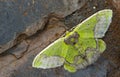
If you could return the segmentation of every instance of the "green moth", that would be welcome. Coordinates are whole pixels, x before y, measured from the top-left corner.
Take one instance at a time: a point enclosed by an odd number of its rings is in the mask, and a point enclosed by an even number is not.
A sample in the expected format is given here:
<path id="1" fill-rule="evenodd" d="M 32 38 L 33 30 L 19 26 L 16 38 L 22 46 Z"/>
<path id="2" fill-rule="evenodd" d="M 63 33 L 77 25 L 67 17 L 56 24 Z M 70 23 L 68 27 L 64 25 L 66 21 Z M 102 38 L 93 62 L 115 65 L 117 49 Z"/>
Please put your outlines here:
<path id="1" fill-rule="evenodd" d="M 65 69 L 69 71 L 70 72 L 74 72 L 78 69 L 80 69 L 84 68 L 89 65 L 95 62 L 103 51 L 106 49 L 106 45 L 104 41 L 100 38 L 104 37 L 105 34 L 108 29 L 112 19 L 112 10 L 108 9 L 104 9 L 106 10 L 102 10 L 94 14 L 85 20 L 81 23 L 76 26 L 72 31 L 68 32 L 66 32 L 66 35 L 60 38 L 51 44 L 39 53 L 35 58 L 32 65 L 33 67 L 47 69 L 51 68 L 55 68 L 63 65 Z"/>

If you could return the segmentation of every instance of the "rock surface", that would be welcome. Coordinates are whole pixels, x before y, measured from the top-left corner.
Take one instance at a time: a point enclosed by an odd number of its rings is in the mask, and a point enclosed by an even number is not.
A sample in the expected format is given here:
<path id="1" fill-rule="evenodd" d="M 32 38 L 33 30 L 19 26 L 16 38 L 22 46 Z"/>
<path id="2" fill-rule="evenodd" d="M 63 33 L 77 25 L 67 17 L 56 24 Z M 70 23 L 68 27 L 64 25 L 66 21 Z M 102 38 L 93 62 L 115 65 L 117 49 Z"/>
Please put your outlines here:
<path id="1" fill-rule="evenodd" d="M 39 30 L 42 30 L 44 28 L 45 24 L 46 23 L 48 19 L 48 15 L 53 14 L 57 14 L 62 16 L 60 17 L 65 17 L 65 16 L 70 14 L 79 8 L 83 6 L 85 2 L 84 0 L 80 3 L 78 2 L 79 0 L 47 0 L 24 0 L 26 1 L 20 0 L 1 0 L 0 3 L 0 53 L 1 53 L 15 45 L 21 41 L 29 36 L 33 35 L 35 33 Z"/>
<path id="2" fill-rule="evenodd" d="M 118 12 L 119 7 L 117 4 L 116 0 L 114 0 L 114 2 L 111 0 L 102 1 L 100 0 L 86 0 L 88 1 L 83 1 L 84 5 L 83 7 L 78 9 L 77 11 L 73 12 L 73 9 L 71 12 L 72 14 L 68 13 L 71 14 L 67 16 L 67 14 L 61 17 L 65 18 L 63 19 L 62 20 L 60 15 L 60 17 L 55 15 L 49 15 L 48 14 L 47 21 L 41 23 L 45 22 L 45 28 L 41 31 L 37 31 L 37 33 L 31 36 L 26 38 L 18 44 L 13 47 L 10 49 L 0 54 L 0 77 L 119 77 L 120 75 L 120 32 L 120 24 L 119 19 L 120 21 L 120 15 L 119 10 Z M 110 8 L 112 9 L 114 13 L 112 22 L 110 27 L 104 39 L 107 45 L 107 49 L 95 63 L 83 69 L 79 70 L 75 73 L 70 73 L 66 71 L 65 71 L 63 67 L 57 67 L 59 68 L 45 70 L 33 68 L 32 65 L 31 65 L 34 58 L 40 51 L 52 42 L 61 36 L 66 30 L 66 26 L 70 28 L 81 22 L 83 20 L 97 11 L 106 8 Z M 40 22 L 36 19 L 35 21 L 31 20 L 31 21 L 36 22 Z M 36 23 L 35 23 L 31 26 L 36 26 Z M 30 0 L 33 1 L 38 1 L 36 0 Z M 15 1 L 13 0 L 12 0 L 10 1 Z M 66 0 L 65 0 L 63 1 L 68 1 Z M 63 14 L 65 14 L 64 11 Z M 29 23 L 30 25 L 32 24 L 30 23 Z M 80 4 L 82 3 L 81 1 Z M 4 0 L 6 1 L 8 0 Z"/>

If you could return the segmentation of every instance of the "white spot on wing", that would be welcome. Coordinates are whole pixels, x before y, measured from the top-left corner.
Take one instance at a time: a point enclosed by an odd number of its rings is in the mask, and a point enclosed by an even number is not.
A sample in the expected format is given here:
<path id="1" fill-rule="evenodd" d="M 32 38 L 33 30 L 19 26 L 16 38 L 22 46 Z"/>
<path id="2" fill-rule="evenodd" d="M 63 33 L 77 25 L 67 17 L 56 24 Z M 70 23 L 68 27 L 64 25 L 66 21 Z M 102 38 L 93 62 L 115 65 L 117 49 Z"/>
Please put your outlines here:
<path id="1" fill-rule="evenodd" d="M 45 57 L 41 58 L 40 62 L 42 63 L 39 68 L 41 68 L 45 69 L 58 67 L 62 65 L 63 65 L 64 61 L 64 58 L 57 56 L 48 56 L 50 57 Z"/>
<path id="2" fill-rule="evenodd" d="M 111 20 L 111 18 L 108 18 L 108 20 L 105 16 L 101 16 L 103 17 L 98 18 L 98 23 L 96 24 L 94 34 L 95 32 L 95 38 L 100 38 L 104 37 L 105 34 L 109 27 Z"/>

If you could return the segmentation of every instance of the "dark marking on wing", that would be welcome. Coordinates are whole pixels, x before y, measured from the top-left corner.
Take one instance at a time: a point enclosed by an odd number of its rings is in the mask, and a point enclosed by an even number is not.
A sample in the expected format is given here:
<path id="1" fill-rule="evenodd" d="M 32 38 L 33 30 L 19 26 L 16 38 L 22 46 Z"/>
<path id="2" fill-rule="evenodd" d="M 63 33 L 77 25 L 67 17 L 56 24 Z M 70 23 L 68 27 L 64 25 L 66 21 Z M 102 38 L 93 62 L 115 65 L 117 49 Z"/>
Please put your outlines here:
<path id="1" fill-rule="evenodd" d="M 69 45 L 75 45 L 78 41 L 79 36 L 80 37 L 78 33 L 76 32 L 75 32 L 63 41 L 65 42 L 65 43 Z"/>

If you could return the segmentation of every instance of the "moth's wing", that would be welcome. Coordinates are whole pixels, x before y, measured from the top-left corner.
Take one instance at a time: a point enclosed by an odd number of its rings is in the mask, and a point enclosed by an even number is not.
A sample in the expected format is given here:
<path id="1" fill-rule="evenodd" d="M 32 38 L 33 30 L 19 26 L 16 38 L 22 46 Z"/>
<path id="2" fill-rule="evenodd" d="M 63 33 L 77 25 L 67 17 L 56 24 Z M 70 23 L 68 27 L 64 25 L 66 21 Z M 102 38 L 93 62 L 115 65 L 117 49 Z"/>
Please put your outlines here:
<path id="1" fill-rule="evenodd" d="M 94 14 L 85 20 L 81 23 L 77 25 L 77 27 L 73 30 L 76 31 L 80 34 L 81 38 L 100 38 L 104 37 L 105 34 L 108 29 L 112 19 L 112 10 L 108 9 L 107 9 L 100 11 Z"/>
<path id="2" fill-rule="evenodd" d="M 41 68 L 45 69 L 58 67 L 64 64 L 65 60 L 66 59 L 64 59 L 67 53 L 67 46 L 64 42 L 64 38 L 60 38 L 51 44 L 46 48 L 39 53 L 35 58 L 33 62 L 32 66 L 37 68 Z"/>
<path id="3" fill-rule="evenodd" d="M 104 41 L 100 39 L 98 39 L 98 47 L 99 53 L 101 53 L 106 49 L 106 45 Z"/>
<path id="4" fill-rule="evenodd" d="M 98 15 L 96 16 L 97 18 L 98 23 L 96 24 L 94 34 L 95 32 L 95 38 L 100 38 L 104 37 L 105 34 L 109 27 L 112 20 L 112 10 L 103 10 L 105 11 L 100 11 Z"/>

